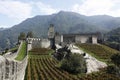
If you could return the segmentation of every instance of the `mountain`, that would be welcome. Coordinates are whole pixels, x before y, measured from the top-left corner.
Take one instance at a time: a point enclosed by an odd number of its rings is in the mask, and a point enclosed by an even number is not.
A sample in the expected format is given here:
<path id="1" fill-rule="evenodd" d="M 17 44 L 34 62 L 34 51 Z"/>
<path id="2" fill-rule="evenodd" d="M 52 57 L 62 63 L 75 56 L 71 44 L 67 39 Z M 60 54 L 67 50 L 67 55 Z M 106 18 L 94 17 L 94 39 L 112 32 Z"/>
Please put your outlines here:
<path id="1" fill-rule="evenodd" d="M 98 16 L 90 16 L 88 19 L 89 22 L 98 26 L 99 27 L 103 28 L 105 31 L 112 31 L 110 30 L 115 29 L 119 27 L 120 27 L 120 18 L 118 17 L 114 17 L 106 15 L 100 15 Z"/>
<path id="2" fill-rule="evenodd" d="M 105 15 L 97 16 L 87 16 L 81 15 L 77 13 L 71 12 L 60 11 L 60 12 L 55 14 L 49 15 L 39 15 L 32 18 L 29 18 L 19 24 L 15 25 L 12 27 L 8 29 L 2 30 L 0 30 L 0 46 L 1 46 L 0 50 L 5 49 L 7 45 L 7 41 L 9 41 L 11 47 L 16 44 L 17 40 L 17 38 L 20 32 L 24 32 L 27 33 L 29 31 L 33 31 L 33 32 L 36 38 L 37 37 L 46 37 L 47 35 L 47 31 L 50 24 L 54 24 L 55 30 L 60 33 L 81 33 L 98 32 L 106 32 L 116 28 L 120 27 L 120 18 L 117 18 Z"/>
<path id="3" fill-rule="evenodd" d="M 104 44 L 112 48 L 116 49 L 120 51 L 120 27 L 115 29 L 114 29 L 110 31 L 107 33 L 106 32 L 105 39 L 105 40 Z"/>
<path id="4" fill-rule="evenodd" d="M 106 37 L 108 38 L 107 41 L 116 43 L 120 43 L 120 27 L 115 29 L 114 29 L 107 33 L 108 36 Z"/>
<path id="5" fill-rule="evenodd" d="M 120 37 L 120 27 L 115 29 L 114 29 L 107 33 L 110 35 L 119 35 Z"/>
<path id="6" fill-rule="evenodd" d="M 0 28 L 0 31 L 3 31 L 4 30 L 8 28 Z"/>

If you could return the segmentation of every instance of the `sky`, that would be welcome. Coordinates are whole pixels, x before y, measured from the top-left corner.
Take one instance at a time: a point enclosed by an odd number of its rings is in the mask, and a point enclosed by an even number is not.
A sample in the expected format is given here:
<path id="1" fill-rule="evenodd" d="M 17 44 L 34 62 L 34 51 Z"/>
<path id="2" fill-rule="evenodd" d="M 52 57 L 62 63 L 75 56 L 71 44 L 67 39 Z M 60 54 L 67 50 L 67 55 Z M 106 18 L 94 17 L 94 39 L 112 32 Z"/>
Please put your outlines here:
<path id="1" fill-rule="evenodd" d="M 38 15 L 50 15 L 56 13 L 58 13 L 60 11 L 70 11 L 78 13 L 84 15 L 88 16 L 99 15 L 109 15 L 115 17 L 120 17 L 120 0 L 0 0 L 0 28 L 9 28 L 20 23 L 26 19 L 29 18 L 31 18 Z"/>

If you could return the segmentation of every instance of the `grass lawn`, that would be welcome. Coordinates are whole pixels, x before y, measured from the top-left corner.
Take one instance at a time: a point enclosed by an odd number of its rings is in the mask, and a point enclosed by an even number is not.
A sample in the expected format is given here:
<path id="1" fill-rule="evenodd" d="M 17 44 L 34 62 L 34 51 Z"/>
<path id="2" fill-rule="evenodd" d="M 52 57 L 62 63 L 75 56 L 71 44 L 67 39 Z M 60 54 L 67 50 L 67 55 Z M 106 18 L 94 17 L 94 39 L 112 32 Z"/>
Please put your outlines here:
<path id="1" fill-rule="evenodd" d="M 9 52 L 16 52 L 18 50 L 18 46 L 14 47 L 10 49 L 9 48 Z"/>
<path id="2" fill-rule="evenodd" d="M 27 54 L 26 49 L 27 47 L 26 42 L 23 42 L 21 46 L 20 50 L 16 58 L 14 59 L 20 61 L 24 59 Z"/>

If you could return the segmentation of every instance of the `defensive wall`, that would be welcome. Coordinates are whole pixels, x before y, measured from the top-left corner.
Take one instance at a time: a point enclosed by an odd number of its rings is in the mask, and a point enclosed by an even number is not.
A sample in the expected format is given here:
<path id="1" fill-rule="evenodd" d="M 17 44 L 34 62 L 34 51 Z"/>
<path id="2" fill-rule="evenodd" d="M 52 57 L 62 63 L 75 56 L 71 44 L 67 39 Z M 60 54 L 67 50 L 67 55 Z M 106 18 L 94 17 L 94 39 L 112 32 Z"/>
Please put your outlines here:
<path id="1" fill-rule="evenodd" d="M 17 61 L 14 59 L 17 55 L 21 46 L 22 43 L 21 43 L 19 48 L 17 52 L 15 53 L 11 53 L 11 52 L 4 54 L 6 55 L 0 56 L 0 80 L 24 80 L 25 71 L 27 64 L 27 56 L 21 61 Z"/>

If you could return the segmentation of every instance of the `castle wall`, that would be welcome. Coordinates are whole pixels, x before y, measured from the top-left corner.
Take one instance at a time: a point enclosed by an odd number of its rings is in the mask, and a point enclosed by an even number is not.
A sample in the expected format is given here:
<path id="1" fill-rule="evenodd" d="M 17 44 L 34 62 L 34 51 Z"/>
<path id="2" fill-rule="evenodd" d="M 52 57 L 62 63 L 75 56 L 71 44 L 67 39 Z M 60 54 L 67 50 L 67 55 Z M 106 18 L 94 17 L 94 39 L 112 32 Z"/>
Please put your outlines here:
<path id="1" fill-rule="evenodd" d="M 32 49 L 33 48 L 46 48 L 50 47 L 50 40 L 46 39 L 34 38 L 29 38 L 27 39 L 28 45 L 28 51 Z"/>
<path id="2" fill-rule="evenodd" d="M 4 58 L 6 57 L 0 56 L 0 80 L 24 80 L 25 68 L 26 70 L 27 62 L 27 56 L 23 61 L 19 62 L 12 60 Z"/>
<path id="3" fill-rule="evenodd" d="M 93 44 L 97 44 L 97 36 L 92 36 L 92 42 Z"/>
<path id="4" fill-rule="evenodd" d="M 73 35 L 63 35 L 63 42 L 68 43 L 75 42 L 75 36 Z"/>
<path id="5" fill-rule="evenodd" d="M 32 48 L 36 48 L 41 47 L 41 40 L 33 40 L 32 43 Z"/>
<path id="6" fill-rule="evenodd" d="M 89 36 L 76 35 L 75 40 L 76 43 L 87 43 L 89 40 Z"/>
<path id="7" fill-rule="evenodd" d="M 9 52 L 2 56 L 0 56 L 0 80 L 24 80 L 25 71 L 27 64 L 27 57 L 23 59 L 25 60 L 20 61 L 17 61 L 14 59 L 17 55 L 20 50 L 22 43 L 22 41 L 17 52 L 14 53 L 10 52 Z"/>
<path id="8" fill-rule="evenodd" d="M 40 43 L 40 44 L 42 48 L 46 48 L 50 47 L 50 41 L 47 39 L 42 39 Z"/>
<path id="9" fill-rule="evenodd" d="M 55 43 L 59 44 L 59 43 L 63 42 L 63 35 L 56 35 L 55 38 Z"/>
<path id="10" fill-rule="evenodd" d="M 79 34 L 75 35 L 71 35 L 67 34 L 68 35 L 56 35 L 55 38 L 55 43 L 59 44 L 61 42 L 70 43 L 68 42 L 72 43 L 70 42 L 77 43 L 90 43 L 97 44 L 97 36 L 95 35 L 77 35 Z"/>

